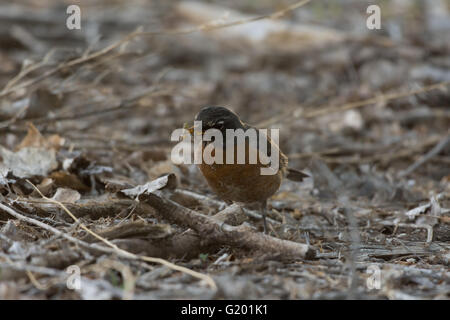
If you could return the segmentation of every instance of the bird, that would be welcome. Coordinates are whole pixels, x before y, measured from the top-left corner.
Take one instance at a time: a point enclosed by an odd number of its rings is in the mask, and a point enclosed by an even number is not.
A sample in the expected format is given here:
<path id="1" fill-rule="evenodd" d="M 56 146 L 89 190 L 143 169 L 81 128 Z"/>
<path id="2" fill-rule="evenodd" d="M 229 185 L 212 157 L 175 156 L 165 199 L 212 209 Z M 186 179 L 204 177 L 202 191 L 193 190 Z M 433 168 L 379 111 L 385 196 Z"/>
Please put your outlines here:
<path id="1" fill-rule="evenodd" d="M 226 137 L 227 129 L 237 130 L 242 129 L 244 133 L 248 130 L 255 130 L 258 136 L 265 133 L 258 132 L 256 128 L 242 121 L 237 114 L 225 107 L 219 106 L 205 106 L 195 115 L 194 124 L 201 122 L 202 126 L 201 135 L 210 129 L 218 129 L 224 137 L 222 141 L 202 141 L 195 152 L 203 152 L 208 145 L 212 143 L 222 148 L 223 156 L 223 163 L 213 163 L 209 164 L 202 160 L 198 166 L 209 186 L 218 196 L 228 204 L 234 203 L 241 204 L 256 204 L 260 207 L 264 228 L 264 234 L 268 232 L 266 219 L 267 211 L 267 200 L 277 192 L 284 178 L 294 181 L 300 182 L 309 176 L 301 171 L 288 167 L 288 158 L 280 149 L 276 143 L 266 136 L 267 146 L 266 150 L 268 158 L 274 152 L 279 152 L 279 163 L 277 171 L 273 174 L 261 175 L 261 168 L 267 168 L 270 164 L 264 164 L 261 160 L 261 145 L 259 141 L 252 145 L 246 139 L 245 148 L 245 163 L 237 163 L 237 145 L 235 143 L 234 162 L 229 164 L 226 160 L 226 148 L 230 141 Z M 257 161 L 250 162 L 249 152 L 256 147 Z M 187 127 L 190 134 L 194 136 L 196 126 Z M 214 157 L 216 149 L 210 154 Z"/>

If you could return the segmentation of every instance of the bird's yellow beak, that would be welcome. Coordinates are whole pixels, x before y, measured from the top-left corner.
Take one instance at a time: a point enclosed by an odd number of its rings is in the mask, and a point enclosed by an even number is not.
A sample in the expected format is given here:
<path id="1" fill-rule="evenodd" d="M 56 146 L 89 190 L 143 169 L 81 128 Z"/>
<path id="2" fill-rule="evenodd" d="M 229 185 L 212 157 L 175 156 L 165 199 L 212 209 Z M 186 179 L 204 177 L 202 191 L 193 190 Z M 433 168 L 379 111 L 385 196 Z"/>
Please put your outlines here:
<path id="1" fill-rule="evenodd" d="M 193 125 L 191 126 L 187 123 L 185 123 L 183 128 L 187 130 L 191 135 L 194 135 L 194 131 L 198 131 L 196 130 L 195 129 L 199 128 Z M 199 132 L 196 134 L 201 135 L 202 135 L 203 132 Z"/>

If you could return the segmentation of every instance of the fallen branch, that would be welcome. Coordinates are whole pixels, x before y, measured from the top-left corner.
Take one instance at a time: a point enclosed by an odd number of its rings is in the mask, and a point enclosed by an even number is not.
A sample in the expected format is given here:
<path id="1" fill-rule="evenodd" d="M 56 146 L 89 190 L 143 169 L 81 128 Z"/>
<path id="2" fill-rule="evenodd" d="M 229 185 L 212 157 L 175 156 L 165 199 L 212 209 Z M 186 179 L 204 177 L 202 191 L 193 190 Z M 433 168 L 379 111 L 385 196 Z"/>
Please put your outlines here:
<path id="1" fill-rule="evenodd" d="M 249 228 L 244 226 L 240 226 L 234 227 L 206 216 L 184 207 L 170 200 L 164 198 L 160 196 L 158 190 L 155 193 L 143 194 L 139 197 L 140 201 L 145 202 L 155 209 L 157 214 L 162 218 L 178 225 L 188 227 L 194 230 L 202 237 L 220 244 L 247 249 L 253 251 L 259 251 L 283 256 L 283 257 L 312 259 L 315 255 L 315 251 L 311 247 L 307 245 L 272 237 L 259 232 L 255 232 Z"/>
<path id="2" fill-rule="evenodd" d="M 10 214 L 17 218 L 39 226 L 53 233 L 64 237 L 69 240 L 85 247 L 92 248 L 107 253 L 114 253 L 124 258 L 143 261 L 165 265 L 171 269 L 183 272 L 197 278 L 205 281 L 212 289 L 216 290 L 217 287 L 213 279 L 209 276 L 172 263 L 163 259 L 137 255 L 121 249 L 111 242 L 106 239 L 101 237 L 88 228 L 77 218 L 60 202 L 44 196 L 32 183 L 27 180 L 45 200 L 58 204 L 74 221 L 78 223 L 81 228 L 110 247 L 108 248 L 94 244 L 90 244 L 70 236 L 62 232 L 57 229 L 31 218 L 23 216 L 12 209 L 0 203 L 0 208 Z"/>
<path id="3" fill-rule="evenodd" d="M 134 238 L 130 239 L 120 239 L 112 240 L 113 243 L 125 250 L 137 254 L 144 254 L 148 256 L 166 258 L 189 259 L 198 258 L 199 254 L 207 252 L 215 252 L 220 248 L 220 244 L 214 242 L 200 237 L 194 230 L 188 230 L 184 232 L 162 239 L 138 239 Z"/>
<path id="4" fill-rule="evenodd" d="M 143 238 L 147 241 L 154 239 L 162 239 L 167 237 L 171 235 L 173 231 L 168 225 L 164 224 L 150 224 L 146 222 L 141 220 L 135 221 L 129 221 L 117 224 L 111 227 L 100 230 L 96 230 L 97 234 L 107 239 L 119 239 L 136 237 Z M 87 234 L 83 240 L 89 242 L 95 242 L 99 240 Z"/>
<path id="5" fill-rule="evenodd" d="M 187 190 L 180 189 L 176 189 L 174 192 L 175 195 L 180 195 L 189 198 L 207 206 L 211 206 L 221 210 L 227 207 L 227 205 L 225 202 L 209 198 L 209 197 Z M 262 215 L 256 211 L 247 209 L 242 207 L 243 212 L 250 218 L 258 220 L 262 220 Z M 274 225 L 282 225 L 279 221 L 266 217 L 267 222 Z"/>
<path id="6" fill-rule="evenodd" d="M 119 239 L 111 241 L 121 248 L 131 252 L 166 258 L 172 257 L 189 259 L 198 257 L 200 253 L 217 251 L 221 245 L 209 238 L 205 239 L 194 230 L 188 230 L 184 232 L 160 239 Z M 233 225 L 240 225 L 245 217 L 240 207 L 236 205 L 228 207 L 214 215 L 214 220 Z M 147 204 L 141 203 L 142 210 L 146 208 L 155 211 Z"/>

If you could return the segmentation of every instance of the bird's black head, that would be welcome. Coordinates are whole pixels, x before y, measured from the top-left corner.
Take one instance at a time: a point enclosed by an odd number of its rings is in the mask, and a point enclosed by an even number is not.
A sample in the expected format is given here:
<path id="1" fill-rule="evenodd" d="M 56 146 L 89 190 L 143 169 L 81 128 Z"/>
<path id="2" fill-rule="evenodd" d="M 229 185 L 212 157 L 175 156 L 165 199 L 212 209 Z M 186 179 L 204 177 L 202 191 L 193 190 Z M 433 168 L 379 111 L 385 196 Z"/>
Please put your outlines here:
<path id="1" fill-rule="evenodd" d="M 226 129 L 234 129 L 243 128 L 244 126 L 237 115 L 233 112 L 224 107 L 216 106 L 209 106 L 202 108 L 195 118 L 195 121 L 202 121 L 202 130 L 205 131 L 212 128 L 220 130 L 224 133 Z"/>

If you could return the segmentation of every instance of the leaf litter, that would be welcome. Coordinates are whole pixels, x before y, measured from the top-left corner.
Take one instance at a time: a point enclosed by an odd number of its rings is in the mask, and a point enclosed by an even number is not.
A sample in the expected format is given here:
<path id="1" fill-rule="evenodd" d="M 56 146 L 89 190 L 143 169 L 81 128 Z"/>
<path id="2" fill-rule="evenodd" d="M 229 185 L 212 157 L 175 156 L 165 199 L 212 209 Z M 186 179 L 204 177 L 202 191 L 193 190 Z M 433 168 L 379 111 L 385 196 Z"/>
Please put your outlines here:
<path id="1" fill-rule="evenodd" d="M 121 6 L 100 0 L 99 5 L 82 8 L 96 26 L 87 33 L 72 32 L 66 29 L 56 1 L 48 1 L 45 10 L 31 0 L 15 11 L 14 4 L 0 4 L 1 19 L 7 22 L 0 27 L 0 146 L 0 299 L 162 299 L 332 299 L 355 298 L 384 299 L 448 299 L 450 290 L 449 254 L 450 250 L 450 146 L 448 137 L 450 124 L 448 73 L 450 65 L 449 1 L 438 0 L 438 11 L 428 2 L 392 1 L 383 5 L 383 29 L 370 32 L 365 25 L 367 1 L 350 0 L 331 7 L 315 0 L 294 10 L 282 10 L 274 0 L 256 5 L 248 1 L 210 2 L 177 1 L 134 3 L 103 15 L 103 8 Z M 195 165 L 176 165 L 170 161 L 171 131 L 191 122 L 201 106 L 209 104 L 229 106 L 248 123 L 281 129 L 280 144 L 294 168 L 304 169 L 311 175 L 302 185 L 286 181 L 269 203 L 270 239 L 263 237 L 260 213 L 252 208 L 229 207 L 211 192 Z M 81 269 L 82 290 L 66 288 L 67 268 L 74 265 Z M 374 289 L 371 274 L 374 269 L 381 272 L 380 286 Z M 221 236 L 233 233 L 241 238 L 224 240 Z M 267 240 L 272 245 L 267 250 L 260 244 Z"/>

